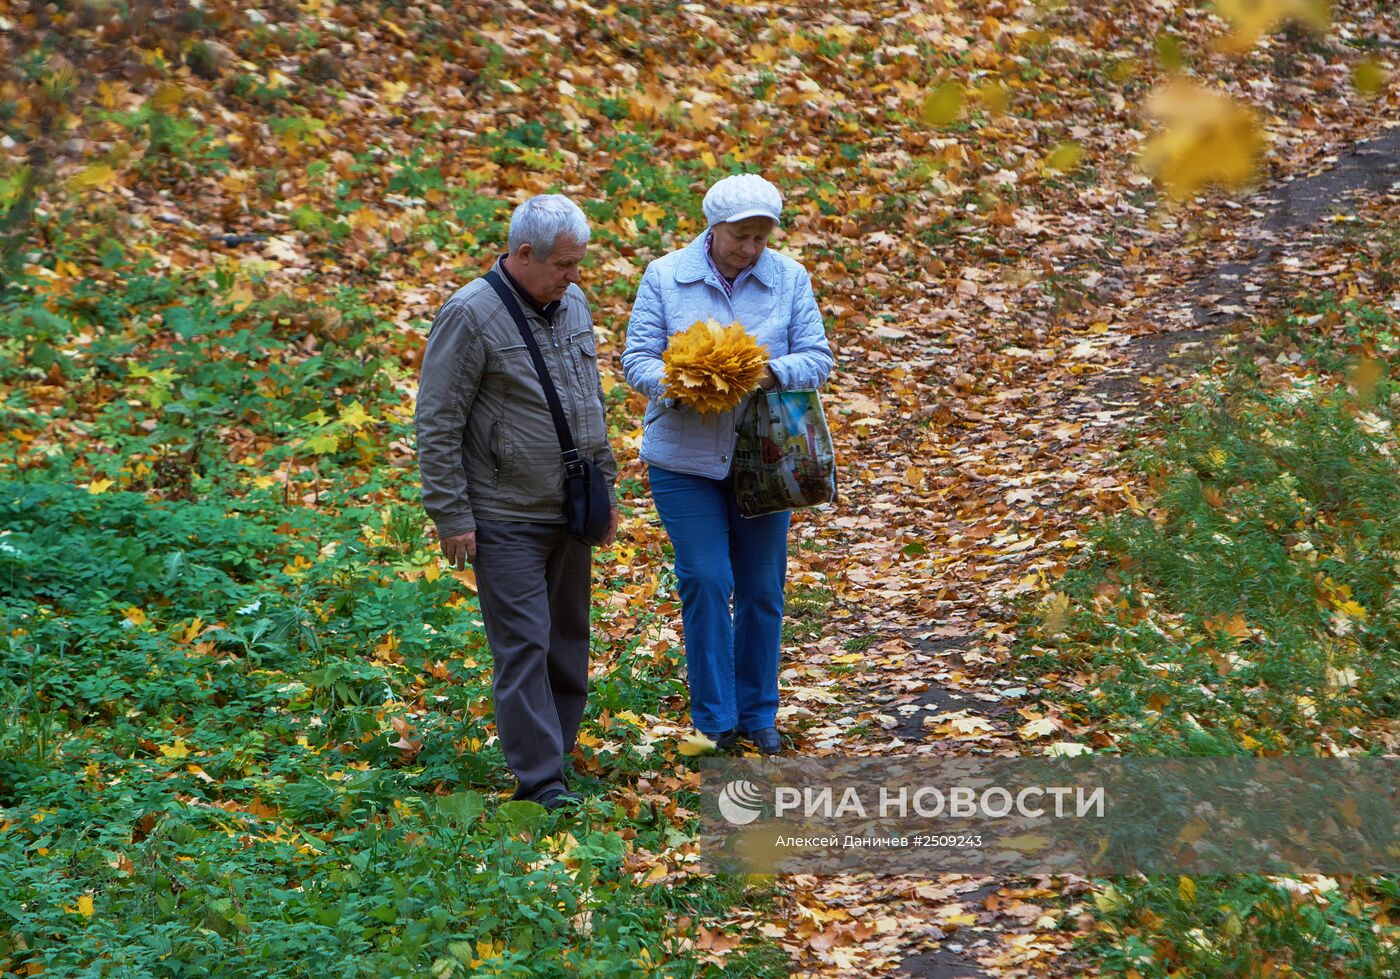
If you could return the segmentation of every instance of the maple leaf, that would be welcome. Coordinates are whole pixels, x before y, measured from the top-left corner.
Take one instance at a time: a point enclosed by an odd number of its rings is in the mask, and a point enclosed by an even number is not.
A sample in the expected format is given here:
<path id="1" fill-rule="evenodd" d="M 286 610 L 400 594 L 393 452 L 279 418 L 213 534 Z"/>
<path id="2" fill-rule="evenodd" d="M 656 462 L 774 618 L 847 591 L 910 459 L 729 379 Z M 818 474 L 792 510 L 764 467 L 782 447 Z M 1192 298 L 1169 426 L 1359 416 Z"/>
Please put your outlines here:
<path id="1" fill-rule="evenodd" d="M 283 573 L 292 576 L 299 576 L 314 566 L 308 559 L 301 555 L 297 555 L 292 561 L 284 565 L 282 569 Z"/>
<path id="2" fill-rule="evenodd" d="M 700 927 L 696 941 L 696 947 L 715 953 L 723 953 L 738 947 L 742 940 L 740 936 L 725 934 L 719 931 Z"/>
<path id="3" fill-rule="evenodd" d="M 189 643 L 199 636 L 203 630 L 205 625 L 204 621 L 201 617 L 196 617 L 180 631 L 180 641 L 183 643 Z"/>
<path id="4" fill-rule="evenodd" d="M 406 757 L 412 757 L 421 751 L 424 743 L 422 739 L 414 739 L 410 737 L 414 732 L 407 720 L 401 716 L 391 717 L 391 725 L 400 738 L 388 746 L 404 751 Z"/>
<path id="5" fill-rule="evenodd" d="M 1353 600 L 1348 600 L 1337 605 L 1337 612 L 1342 615 L 1362 621 L 1366 620 L 1368 614 L 1366 609 L 1358 603 Z"/>
<path id="6" fill-rule="evenodd" d="M 264 251 L 270 258 L 279 262 L 296 263 L 301 259 L 301 255 L 294 241 L 288 236 L 284 235 L 271 238 L 264 244 Z"/>
<path id="7" fill-rule="evenodd" d="M 1027 854 L 1038 853 L 1046 849 L 1052 841 L 1049 837 L 1039 834 L 1022 834 L 999 841 L 1001 846 Z"/>
<path id="8" fill-rule="evenodd" d="M 965 716 L 951 719 L 948 723 L 953 730 L 961 734 L 974 734 L 979 732 L 995 730 L 995 726 L 984 718 L 973 716 Z"/>
<path id="9" fill-rule="evenodd" d="M 373 421 L 372 417 L 368 414 L 362 404 L 357 399 L 342 410 L 338 421 L 357 430 L 361 427 Z"/>
<path id="10" fill-rule="evenodd" d="M 781 53 L 777 46 L 763 42 L 752 45 L 747 51 L 752 62 L 772 64 L 778 60 Z"/>
<path id="11" fill-rule="evenodd" d="M 172 83 L 165 83 L 160 85 L 149 101 L 150 105 L 158 109 L 167 110 L 178 108 L 185 98 L 185 91 L 180 85 Z"/>
<path id="12" fill-rule="evenodd" d="M 1359 679 L 1358 673 L 1351 669 L 1340 669 L 1329 667 L 1325 675 L 1327 685 L 1329 689 L 1345 689 L 1355 686 Z"/>
<path id="13" fill-rule="evenodd" d="M 333 433 L 325 433 L 313 437 L 307 440 L 307 448 L 312 452 L 318 454 L 329 454 L 335 452 L 339 445 L 339 436 Z"/>
<path id="14" fill-rule="evenodd" d="M 1263 148 L 1263 137 L 1255 110 L 1192 82 L 1176 81 L 1161 88 L 1148 100 L 1148 112 L 1163 124 L 1164 130 L 1149 141 L 1139 160 L 1144 170 L 1159 179 L 1173 199 L 1184 200 L 1211 183 L 1231 188 L 1241 187 L 1253 180 Z"/>
<path id="15" fill-rule="evenodd" d="M 1093 900 L 1098 909 L 1106 913 L 1111 913 L 1127 906 L 1127 898 L 1112 884 L 1107 884 L 1101 892 L 1095 893 Z"/>
<path id="16" fill-rule="evenodd" d="M 397 662 L 401 659 L 398 655 L 399 639 L 391 630 L 375 648 L 374 653 L 374 659 L 389 662 Z M 396 722 L 400 719 L 396 718 Z"/>
<path id="17" fill-rule="evenodd" d="M 689 328 L 673 336 L 662 357 L 666 366 L 664 376 L 669 395 L 690 405 L 702 413 L 716 414 L 732 409 L 756 386 L 763 375 L 767 362 L 767 348 L 761 345 L 737 322 L 725 328 L 712 321 L 698 321 Z"/>
<path id="18" fill-rule="evenodd" d="M 89 167 L 77 173 L 67 181 L 68 188 L 75 191 L 90 189 L 95 189 L 111 192 L 116 186 L 117 176 L 115 170 L 111 166 L 104 164 L 94 166 Z"/>
<path id="19" fill-rule="evenodd" d="M 1364 402 L 1371 402 L 1374 398 L 1377 385 L 1386 375 L 1387 367 L 1385 362 L 1375 357 L 1362 357 L 1353 367 L 1349 373 L 1349 380 L 1358 393 L 1358 397 Z"/>
<path id="20" fill-rule="evenodd" d="M 181 760 L 189 756 L 190 752 L 188 747 L 182 738 L 176 740 L 174 746 L 160 746 L 159 751 L 162 756 L 169 760 Z"/>
<path id="21" fill-rule="evenodd" d="M 1053 717 L 1043 717 L 1030 722 L 1023 726 L 1019 730 L 1020 735 L 1027 740 L 1033 740 L 1040 737 L 1048 736 L 1062 729 L 1063 725 L 1059 720 Z"/>
<path id="22" fill-rule="evenodd" d="M 976 915 L 967 911 L 962 903 L 955 903 L 938 909 L 935 916 L 940 922 L 954 928 L 973 925 L 977 920 Z"/>
<path id="23" fill-rule="evenodd" d="M 718 749 L 715 742 L 699 733 L 692 733 L 681 739 L 677 749 L 682 756 L 693 757 L 714 752 Z"/>
<path id="24" fill-rule="evenodd" d="M 1063 631 L 1067 624 L 1070 607 L 1070 600 L 1067 594 L 1054 592 L 1046 598 L 1041 607 L 1042 617 L 1041 629 L 1043 634 L 1048 636 L 1055 635 Z"/>
<path id="25" fill-rule="evenodd" d="M 716 128 L 718 124 L 718 117 L 714 107 L 697 103 L 692 105 L 690 113 L 691 122 L 695 129 L 708 130 Z"/>
<path id="26" fill-rule="evenodd" d="M 1243 615 L 1238 613 L 1228 616 L 1222 614 L 1206 619 L 1203 624 L 1206 631 L 1214 635 L 1219 635 L 1231 638 L 1238 642 L 1242 642 L 1250 638 L 1251 633 L 1247 621 Z"/>
<path id="27" fill-rule="evenodd" d="M 473 592 L 478 592 L 478 586 L 475 574 L 474 568 L 468 567 L 461 570 L 455 570 L 451 572 L 454 579 Z"/>

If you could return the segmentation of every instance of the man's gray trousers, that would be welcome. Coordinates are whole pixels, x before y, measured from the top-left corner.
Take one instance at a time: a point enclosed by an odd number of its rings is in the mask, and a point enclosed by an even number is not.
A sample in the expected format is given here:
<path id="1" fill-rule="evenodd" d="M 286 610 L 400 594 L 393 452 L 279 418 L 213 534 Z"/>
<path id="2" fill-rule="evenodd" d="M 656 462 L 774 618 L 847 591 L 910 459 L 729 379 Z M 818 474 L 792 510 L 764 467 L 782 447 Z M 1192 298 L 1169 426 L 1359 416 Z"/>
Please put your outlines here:
<path id="1" fill-rule="evenodd" d="M 498 737 L 507 761 L 519 783 L 514 798 L 535 800 L 567 786 L 563 759 L 573 749 L 585 706 L 588 677 L 591 548 L 570 538 L 565 525 L 477 520 L 475 570 L 484 625 L 493 656 L 493 696 Z"/>

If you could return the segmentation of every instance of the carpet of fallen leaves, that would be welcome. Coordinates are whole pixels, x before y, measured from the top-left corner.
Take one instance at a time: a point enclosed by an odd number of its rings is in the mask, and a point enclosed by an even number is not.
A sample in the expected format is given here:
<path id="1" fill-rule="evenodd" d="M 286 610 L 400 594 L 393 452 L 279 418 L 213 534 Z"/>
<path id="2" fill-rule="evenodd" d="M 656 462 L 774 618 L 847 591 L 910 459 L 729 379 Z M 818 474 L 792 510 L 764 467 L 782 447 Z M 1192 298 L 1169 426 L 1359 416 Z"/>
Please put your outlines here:
<path id="1" fill-rule="evenodd" d="M 317 298 L 354 283 L 401 329 L 398 353 L 407 369 L 420 357 L 424 323 L 447 293 L 492 256 L 464 223 L 447 249 L 421 233 L 445 194 L 391 189 L 408 160 L 503 203 L 549 189 L 613 204 L 615 217 L 596 226 L 584 285 L 594 303 L 606 388 L 615 386 L 632 291 L 646 263 L 700 231 L 699 201 L 709 180 L 733 168 L 761 172 L 783 187 L 786 221 L 775 247 L 803 261 L 813 275 L 838 359 L 825 397 L 842 467 L 839 505 L 796 516 L 791 571 L 797 639 L 785 650 L 782 723 L 804 753 L 1025 753 L 1085 734 L 1018 704 L 1002 673 L 1014 635 L 1014 607 L 1049 592 L 1080 544 L 1081 521 L 1136 502 L 1118 459 L 1123 437 L 1191 378 L 1133 360 L 1138 338 L 1195 327 L 1199 307 L 1245 318 L 1261 312 L 1258 293 L 1194 295 L 1185 288 L 1220 261 L 1260 247 L 1269 200 L 1209 192 L 1169 205 L 1136 161 L 1150 132 L 1147 97 L 1173 73 L 1192 75 L 1254 110 L 1262 124 L 1264 186 L 1330 167 L 1355 141 L 1379 134 L 1400 98 L 1368 40 L 1400 38 L 1400 13 L 1360 0 L 1337 3 L 1325 32 L 1292 28 L 1235 51 L 1227 22 L 1203 3 L 1149 0 L 1060 5 L 944 0 L 901 2 L 691 4 L 475 3 L 389 5 L 277 0 L 259 6 L 203 3 L 207 54 L 192 67 L 161 47 L 161 16 L 121 18 L 102 6 L 56 15 L 3 4 L 5 31 L 60 31 L 86 97 L 112 114 L 151 104 L 195 120 L 231 152 L 227 171 L 138 172 L 126 131 L 94 112 L 58 125 L 52 152 L 60 187 L 167 269 L 233 269 L 233 295 Z M 789 877 L 785 915 L 771 920 L 741 910 L 696 932 L 718 963 L 740 930 L 755 929 L 785 946 L 801 974 L 881 975 L 919 947 L 960 945 L 992 975 L 1051 974 L 1070 937 L 1040 902 L 1088 887 L 1078 880 L 885 879 Z M 628 500 L 618 566 L 609 569 L 601 629 L 627 634 L 637 603 L 656 603 L 664 534 L 645 495 Z M 619 180 L 607 147 L 642 128 L 654 135 L 654 164 L 671 189 L 663 201 L 643 179 Z M 291 221 L 297 210 L 326 211 L 350 188 L 349 233 L 329 251 Z M 623 475 L 638 478 L 641 402 L 634 393 L 614 416 Z M 539 149 L 504 162 L 488 135 L 540 123 Z M 1345 289 L 1353 263 L 1319 264 L 1304 250 L 1293 271 Z M 685 730 L 674 702 L 646 719 L 659 737 Z M 275 114 L 229 82 L 238 75 L 279 94 Z M 55 293 L 99 268 L 43 269 Z M 55 420 L 36 442 L 77 437 L 70 418 Z M 678 616 L 650 642 L 678 645 Z M 60 403 L 64 390 L 38 388 L 33 403 Z M 380 465 L 411 465 L 407 447 Z M 372 149 L 383 167 L 355 166 Z"/>

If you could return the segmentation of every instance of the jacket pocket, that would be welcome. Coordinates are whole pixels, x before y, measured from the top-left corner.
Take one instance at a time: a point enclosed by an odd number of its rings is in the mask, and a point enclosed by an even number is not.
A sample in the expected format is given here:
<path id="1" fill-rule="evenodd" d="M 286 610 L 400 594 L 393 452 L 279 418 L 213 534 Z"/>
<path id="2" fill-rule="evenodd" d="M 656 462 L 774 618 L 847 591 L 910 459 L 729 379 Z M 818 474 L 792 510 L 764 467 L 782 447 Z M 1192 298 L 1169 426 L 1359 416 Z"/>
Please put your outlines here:
<path id="1" fill-rule="evenodd" d="M 591 331 L 583 331 L 570 336 L 567 341 L 570 359 L 580 391 L 586 394 L 595 390 L 597 376 L 597 356 L 595 340 Z"/>
<path id="2" fill-rule="evenodd" d="M 522 357 L 525 364 L 531 363 L 527 346 L 523 343 L 519 342 L 511 344 L 506 344 L 496 349 L 493 356 L 488 363 L 488 369 L 498 373 L 513 373 L 518 372 Z"/>
<path id="3" fill-rule="evenodd" d="M 670 399 L 666 398 L 657 398 L 649 401 L 644 414 L 644 427 L 652 424 L 667 414 L 677 410 L 673 404 L 668 403 Z"/>

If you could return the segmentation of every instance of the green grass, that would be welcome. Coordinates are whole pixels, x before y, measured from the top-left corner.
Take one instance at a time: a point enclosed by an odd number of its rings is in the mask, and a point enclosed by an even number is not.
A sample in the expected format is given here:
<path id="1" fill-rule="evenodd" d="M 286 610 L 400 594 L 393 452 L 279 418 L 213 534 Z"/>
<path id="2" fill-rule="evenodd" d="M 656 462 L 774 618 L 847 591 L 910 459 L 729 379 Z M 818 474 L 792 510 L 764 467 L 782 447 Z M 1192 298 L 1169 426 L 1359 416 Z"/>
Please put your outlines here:
<path id="1" fill-rule="evenodd" d="M 1375 908 L 1394 908 L 1400 899 L 1400 881 L 1393 877 L 1298 881 L 1252 875 L 1222 877 L 1122 879 L 1101 888 L 1093 900 L 1098 929 L 1094 960 L 1103 975 L 1154 977 L 1187 976 L 1214 979 L 1252 979 L 1275 975 L 1345 976 L 1349 979 L 1384 979 L 1400 971 L 1400 951 L 1395 946 L 1395 926 L 1377 925 Z"/>
<path id="2" fill-rule="evenodd" d="M 1400 552 L 1400 472 L 1396 465 L 1388 382 L 1365 405 L 1343 390 L 1270 393 L 1242 372 L 1173 420 L 1171 438 L 1139 459 L 1158 487 L 1155 498 L 1106 520 L 1090 531 L 1091 553 L 1061 584 L 1070 611 L 1059 634 L 1023 645 L 1024 663 L 1041 674 L 1086 669 L 1100 680 L 1068 698 L 1076 713 L 1122 735 L 1124 748 L 1147 753 L 1224 754 L 1270 750 L 1305 753 L 1324 734 L 1339 745 L 1366 749 L 1376 744 L 1365 733 L 1365 719 L 1391 716 L 1400 702 L 1400 603 L 1395 592 L 1395 555 Z"/>
<path id="3" fill-rule="evenodd" d="M 286 340 L 318 327 L 296 304 L 267 300 L 236 311 L 203 283 L 165 278 L 133 267 L 111 289 L 81 288 L 53 309 L 16 290 L 4 296 L 4 426 L 24 432 L 0 457 L 0 973 L 82 976 L 517 975 L 699 976 L 708 967 L 689 941 L 700 922 L 715 929 L 734 907 L 767 906 L 772 885 L 747 890 L 744 879 L 691 877 L 678 860 L 692 841 L 698 796 L 681 781 L 688 765 L 619 713 L 656 713 L 657 697 L 685 692 L 670 659 L 654 660 L 642 646 L 652 613 L 642 610 L 627 642 L 596 633 L 595 654 L 610 667 L 593 692 L 577 762 L 588 803 L 573 817 L 506 800 L 513 783 L 491 735 L 490 656 L 474 595 L 450 577 L 421 574 L 435 562 L 413 476 L 381 458 L 390 442 L 412 438 L 392 383 L 400 367 L 372 353 L 386 328 L 352 292 L 342 295 L 337 322 L 352 353 L 290 357 Z M 726 975 L 786 976 L 787 962 L 777 947 L 749 935 L 725 960 Z M 71 396 L 54 421 L 24 394 L 37 378 L 58 376 Z M 212 433 L 236 428 L 257 451 L 251 464 Z M 681 812 L 638 798 L 644 779 L 667 790 Z M 64 339 L 82 329 L 92 340 L 69 354 Z M 645 878 L 656 865 L 670 872 L 663 882 Z M 315 505 L 301 504 L 316 480 Z"/>
<path id="4" fill-rule="evenodd" d="M 1026 611 L 1018 651 L 1026 683 L 1076 723 L 1090 723 L 1126 753 L 1169 756 L 1379 753 L 1390 751 L 1386 729 L 1400 707 L 1400 602 L 1395 571 L 1400 552 L 1400 454 L 1394 428 L 1400 396 L 1383 361 L 1357 369 L 1364 352 L 1383 349 L 1395 323 L 1385 312 L 1320 297 L 1299 316 L 1335 314 L 1342 342 L 1324 341 L 1295 317 L 1265 329 L 1261 353 L 1274 361 L 1273 345 L 1300 353 L 1307 368 L 1297 377 L 1266 384 L 1252 360 L 1242 358 L 1222 381 L 1199 384 L 1189 406 L 1164 421 L 1165 440 L 1136 454 L 1150 492 L 1088 530 L 1089 546 L 1056 588 L 1068 601 Z M 1277 975 L 1392 976 L 1400 969 L 1400 929 L 1390 923 L 1400 906 L 1400 877 L 1382 876 L 1307 880 L 1246 875 L 1200 878 L 1137 877 L 1100 881 L 1086 910 L 1092 922 L 1081 949 L 1104 973 L 1156 979 L 1187 975 L 1215 979 Z"/>
<path id="5" fill-rule="evenodd" d="M 809 585 L 790 586 L 786 597 L 783 630 L 783 643 L 789 643 L 807 641 L 818 637 L 822 633 L 825 614 L 834 602 L 834 592 L 827 588 Z"/>

